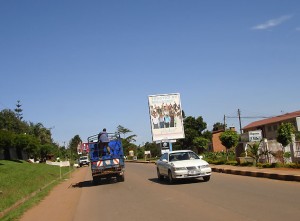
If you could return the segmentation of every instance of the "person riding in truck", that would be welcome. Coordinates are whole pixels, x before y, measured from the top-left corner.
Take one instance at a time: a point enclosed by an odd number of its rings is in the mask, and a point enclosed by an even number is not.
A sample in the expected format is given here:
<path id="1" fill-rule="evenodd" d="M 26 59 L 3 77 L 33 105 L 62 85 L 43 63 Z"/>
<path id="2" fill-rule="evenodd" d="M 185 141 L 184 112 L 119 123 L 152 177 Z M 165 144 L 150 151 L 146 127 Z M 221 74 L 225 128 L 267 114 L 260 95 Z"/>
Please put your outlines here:
<path id="1" fill-rule="evenodd" d="M 100 154 L 101 152 L 103 156 L 105 153 L 104 148 L 106 148 L 106 149 L 109 154 L 110 150 L 110 149 L 108 145 L 109 141 L 108 135 L 106 131 L 106 128 L 104 128 L 98 135 L 98 143 L 100 151 Z"/>

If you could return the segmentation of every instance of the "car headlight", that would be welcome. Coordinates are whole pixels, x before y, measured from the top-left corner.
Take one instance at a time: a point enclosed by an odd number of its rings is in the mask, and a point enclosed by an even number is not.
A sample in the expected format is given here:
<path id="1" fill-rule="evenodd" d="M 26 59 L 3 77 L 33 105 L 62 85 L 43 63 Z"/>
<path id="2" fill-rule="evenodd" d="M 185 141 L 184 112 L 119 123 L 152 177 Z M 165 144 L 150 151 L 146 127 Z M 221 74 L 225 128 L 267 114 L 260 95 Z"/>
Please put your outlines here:
<path id="1" fill-rule="evenodd" d="M 203 165 L 199 166 L 200 169 L 209 168 L 210 167 L 209 164 L 205 164 L 207 165 Z"/>
<path id="2" fill-rule="evenodd" d="M 182 170 L 186 170 L 186 168 L 184 167 L 174 167 L 174 171 Z"/>

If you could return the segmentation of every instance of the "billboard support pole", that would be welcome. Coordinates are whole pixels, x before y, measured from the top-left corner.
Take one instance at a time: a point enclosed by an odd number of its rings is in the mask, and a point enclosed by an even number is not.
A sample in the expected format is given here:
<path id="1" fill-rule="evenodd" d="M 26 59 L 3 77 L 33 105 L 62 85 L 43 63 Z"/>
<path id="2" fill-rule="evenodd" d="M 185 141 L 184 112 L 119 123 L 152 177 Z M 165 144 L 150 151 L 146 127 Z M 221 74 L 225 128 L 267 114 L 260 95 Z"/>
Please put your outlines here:
<path id="1" fill-rule="evenodd" d="M 172 151 L 172 142 L 169 142 L 169 150 Z"/>

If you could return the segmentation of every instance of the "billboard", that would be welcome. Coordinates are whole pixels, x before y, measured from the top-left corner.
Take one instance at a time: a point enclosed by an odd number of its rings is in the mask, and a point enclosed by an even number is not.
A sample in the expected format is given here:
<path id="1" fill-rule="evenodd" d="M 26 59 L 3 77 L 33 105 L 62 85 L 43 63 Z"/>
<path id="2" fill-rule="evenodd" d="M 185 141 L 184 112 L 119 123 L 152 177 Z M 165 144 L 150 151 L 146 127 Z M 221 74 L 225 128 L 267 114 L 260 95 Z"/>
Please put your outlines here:
<path id="1" fill-rule="evenodd" d="M 82 143 L 80 142 L 77 147 L 77 150 L 78 154 L 82 154 L 85 153 L 83 154 L 89 153 L 89 143 Z"/>
<path id="2" fill-rule="evenodd" d="M 150 120 L 152 136 L 152 141 L 158 141 L 176 139 L 180 139 L 185 137 L 184 132 L 183 123 L 181 102 L 179 93 L 175 93 L 171 94 L 167 94 L 153 95 L 148 96 L 148 100 Z"/>

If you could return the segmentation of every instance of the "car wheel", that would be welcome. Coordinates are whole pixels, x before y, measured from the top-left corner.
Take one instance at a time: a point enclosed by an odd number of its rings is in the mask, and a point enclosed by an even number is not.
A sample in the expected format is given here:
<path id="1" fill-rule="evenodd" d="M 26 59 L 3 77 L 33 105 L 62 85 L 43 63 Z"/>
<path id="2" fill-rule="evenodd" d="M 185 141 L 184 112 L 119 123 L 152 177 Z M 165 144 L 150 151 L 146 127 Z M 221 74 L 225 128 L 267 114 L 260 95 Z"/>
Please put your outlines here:
<path id="1" fill-rule="evenodd" d="M 168 175 L 168 179 L 170 184 L 173 184 L 174 183 L 174 179 L 172 175 L 172 173 L 169 169 Z"/>
<path id="2" fill-rule="evenodd" d="M 158 167 L 157 170 L 157 176 L 159 180 L 163 180 L 164 176 L 160 174 Z"/>
<path id="3" fill-rule="evenodd" d="M 210 176 L 204 176 L 203 179 L 205 182 L 209 181 L 210 180 Z"/>

